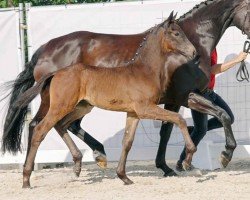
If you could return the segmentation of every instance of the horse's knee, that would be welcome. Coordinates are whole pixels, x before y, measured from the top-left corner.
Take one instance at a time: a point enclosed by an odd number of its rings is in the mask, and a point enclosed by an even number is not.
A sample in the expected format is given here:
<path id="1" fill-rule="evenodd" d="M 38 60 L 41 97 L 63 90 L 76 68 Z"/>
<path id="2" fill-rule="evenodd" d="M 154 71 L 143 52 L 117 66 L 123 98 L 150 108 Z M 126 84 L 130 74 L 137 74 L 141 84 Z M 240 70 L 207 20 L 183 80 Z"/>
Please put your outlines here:
<path id="1" fill-rule="evenodd" d="M 187 124 L 185 119 L 180 115 L 178 117 L 178 122 L 179 128 L 182 128 L 180 129 L 187 127 Z"/>
<path id="2" fill-rule="evenodd" d="M 38 147 L 40 144 L 44 139 L 46 135 L 47 134 L 43 134 L 36 131 L 37 126 L 36 128 L 35 126 L 35 132 L 34 130 L 35 133 L 32 138 L 31 141 L 31 146 L 36 147 Z"/>
<path id="3" fill-rule="evenodd" d="M 79 161 L 81 161 L 83 157 L 82 153 L 79 151 L 77 151 L 73 156 L 73 160 L 74 162 Z"/>
<path id="4" fill-rule="evenodd" d="M 230 116 L 231 122 L 231 126 L 233 124 L 235 120 L 234 115 L 232 115 Z"/>
<path id="5" fill-rule="evenodd" d="M 116 171 L 117 176 L 121 179 L 123 179 L 126 175 L 125 171 L 123 169 L 117 168 Z"/>
<path id="6" fill-rule="evenodd" d="M 224 111 L 223 113 L 222 111 L 221 118 L 222 122 L 225 124 L 230 124 L 231 125 L 232 124 L 232 120 L 233 120 L 235 119 L 231 119 L 231 117 Z"/>

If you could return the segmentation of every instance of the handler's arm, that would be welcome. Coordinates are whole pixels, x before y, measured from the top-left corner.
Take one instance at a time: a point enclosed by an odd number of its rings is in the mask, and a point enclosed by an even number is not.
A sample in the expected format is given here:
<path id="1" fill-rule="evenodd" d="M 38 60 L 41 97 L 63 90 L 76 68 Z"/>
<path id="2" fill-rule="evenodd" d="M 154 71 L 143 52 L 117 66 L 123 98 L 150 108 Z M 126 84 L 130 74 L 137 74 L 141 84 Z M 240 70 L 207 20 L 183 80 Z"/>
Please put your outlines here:
<path id="1" fill-rule="evenodd" d="M 211 73 L 214 74 L 219 74 L 226 71 L 234 66 L 243 60 L 245 60 L 247 57 L 248 53 L 242 52 L 237 56 L 237 57 L 227 62 L 220 64 L 216 64 L 212 66 Z"/>

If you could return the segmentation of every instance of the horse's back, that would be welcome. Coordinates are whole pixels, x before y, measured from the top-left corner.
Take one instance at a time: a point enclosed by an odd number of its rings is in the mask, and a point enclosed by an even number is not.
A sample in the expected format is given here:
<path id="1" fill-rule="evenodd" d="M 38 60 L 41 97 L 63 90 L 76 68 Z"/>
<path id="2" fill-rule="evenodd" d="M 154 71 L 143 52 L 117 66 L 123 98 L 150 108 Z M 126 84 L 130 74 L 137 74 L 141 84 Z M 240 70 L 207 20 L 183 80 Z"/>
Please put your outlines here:
<path id="1" fill-rule="evenodd" d="M 115 67 L 124 63 L 130 59 L 134 55 L 136 50 L 139 46 L 145 33 L 133 35 L 120 35 L 108 34 L 96 33 L 85 31 L 80 31 L 78 32 L 74 32 L 51 40 L 42 46 L 42 50 L 40 53 L 39 58 L 36 64 L 34 72 L 34 76 L 37 81 L 44 75 L 50 72 L 56 71 L 67 66 L 78 63 L 83 63 L 88 65 L 106 67 Z"/>

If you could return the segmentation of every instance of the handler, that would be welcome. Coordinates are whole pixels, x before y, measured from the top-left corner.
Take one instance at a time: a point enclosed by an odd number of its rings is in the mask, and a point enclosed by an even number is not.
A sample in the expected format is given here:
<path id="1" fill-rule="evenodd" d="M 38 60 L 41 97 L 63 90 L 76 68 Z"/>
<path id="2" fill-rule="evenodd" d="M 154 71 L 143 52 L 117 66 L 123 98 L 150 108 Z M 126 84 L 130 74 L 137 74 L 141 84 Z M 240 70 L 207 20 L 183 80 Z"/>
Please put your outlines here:
<path id="1" fill-rule="evenodd" d="M 234 116 L 230 108 L 224 100 L 217 94 L 213 91 L 215 83 L 215 75 L 226 71 L 233 67 L 240 62 L 246 59 L 248 54 L 244 52 L 240 52 L 238 56 L 231 60 L 227 62 L 221 64 L 217 64 L 217 53 L 216 48 L 211 54 L 211 64 L 212 68 L 211 73 L 210 80 L 208 88 L 205 93 L 202 94 L 205 98 L 211 100 L 213 103 L 222 108 L 227 112 L 231 119 L 231 125 L 234 121 Z M 218 119 L 214 117 L 208 120 L 208 115 L 194 110 L 191 110 L 194 126 L 191 126 L 187 128 L 196 147 L 205 135 L 207 131 L 223 127 L 221 123 Z M 182 164 L 182 163 L 186 156 L 185 149 L 186 148 L 184 148 L 177 163 L 176 168 L 177 171 L 183 171 Z"/>

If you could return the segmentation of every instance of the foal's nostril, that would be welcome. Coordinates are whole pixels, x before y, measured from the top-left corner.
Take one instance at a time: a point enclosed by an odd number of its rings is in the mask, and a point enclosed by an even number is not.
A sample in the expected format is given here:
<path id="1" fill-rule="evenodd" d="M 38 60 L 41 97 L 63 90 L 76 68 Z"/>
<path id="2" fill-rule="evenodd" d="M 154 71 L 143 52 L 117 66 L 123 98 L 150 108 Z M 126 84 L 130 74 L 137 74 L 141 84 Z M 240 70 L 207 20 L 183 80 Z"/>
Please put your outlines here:
<path id="1" fill-rule="evenodd" d="M 194 59 L 197 54 L 197 51 L 195 49 L 193 52 L 193 57 Z"/>

